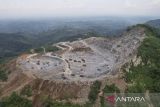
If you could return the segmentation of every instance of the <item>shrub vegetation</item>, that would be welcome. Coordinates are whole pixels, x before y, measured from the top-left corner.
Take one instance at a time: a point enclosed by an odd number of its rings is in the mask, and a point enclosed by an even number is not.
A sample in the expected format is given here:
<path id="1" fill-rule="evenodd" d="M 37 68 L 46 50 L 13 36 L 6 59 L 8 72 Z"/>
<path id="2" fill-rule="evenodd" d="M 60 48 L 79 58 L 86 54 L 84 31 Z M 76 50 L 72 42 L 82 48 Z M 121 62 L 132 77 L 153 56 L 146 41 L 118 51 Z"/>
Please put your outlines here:
<path id="1" fill-rule="evenodd" d="M 160 37 L 154 28 L 149 27 L 151 26 L 143 25 L 138 25 L 138 26 L 144 27 L 147 35 L 147 38 L 145 38 L 141 45 L 138 49 L 138 52 L 137 57 L 141 58 L 142 60 L 139 65 L 135 66 L 134 65 L 133 63 L 129 64 L 131 65 L 128 72 L 124 70 L 125 74 L 125 77 L 124 77 L 127 83 L 129 83 L 128 88 L 126 91 L 127 92 L 137 93 L 144 92 L 147 90 L 148 90 L 151 92 L 160 92 L 160 56 Z"/>

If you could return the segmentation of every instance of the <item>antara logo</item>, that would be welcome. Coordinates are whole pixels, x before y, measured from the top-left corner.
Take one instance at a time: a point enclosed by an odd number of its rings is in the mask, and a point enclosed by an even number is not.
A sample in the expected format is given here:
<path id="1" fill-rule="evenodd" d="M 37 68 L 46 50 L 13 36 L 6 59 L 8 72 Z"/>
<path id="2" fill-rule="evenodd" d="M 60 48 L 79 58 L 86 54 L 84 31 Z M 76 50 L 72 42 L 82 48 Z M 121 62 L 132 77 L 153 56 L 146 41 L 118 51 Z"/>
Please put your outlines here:
<path id="1" fill-rule="evenodd" d="M 143 97 L 116 97 L 113 95 L 109 96 L 106 97 L 106 101 L 107 101 L 113 105 L 117 102 L 145 102 L 145 98 Z"/>

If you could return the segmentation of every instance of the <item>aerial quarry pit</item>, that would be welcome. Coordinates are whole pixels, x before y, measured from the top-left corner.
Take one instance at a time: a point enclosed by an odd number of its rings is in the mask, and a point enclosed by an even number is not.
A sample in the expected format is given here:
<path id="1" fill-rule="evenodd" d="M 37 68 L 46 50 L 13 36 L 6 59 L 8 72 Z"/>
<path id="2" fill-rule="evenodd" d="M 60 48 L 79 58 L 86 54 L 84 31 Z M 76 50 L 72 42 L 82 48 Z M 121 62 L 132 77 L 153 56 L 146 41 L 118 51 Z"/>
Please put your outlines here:
<path id="1" fill-rule="evenodd" d="M 135 27 L 128 31 L 124 32 L 121 36 L 113 37 L 92 37 L 84 39 L 79 39 L 75 41 L 69 42 L 60 42 L 47 47 L 42 47 L 40 52 L 36 51 L 32 49 L 31 53 L 23 53 L 18 57 L 12 60 L 5 65 L 10 73 L 6 82 L 1 85 L 2 86 L 1 90 L 1 94 L 0 99 L 10 95 L 13 92 L 21 93 L 26 87 L 30 87 L 32 94 L 29 98 L 33 101 L 33 107 L 42 107 L 42 98 L 46 98 L 50 97 L 55 101 L 66 102 L 68 101 L 75 104 L 84 104 L 89 101 L 88 97 L 91 90 L 92 85 L 97 81 L 101 83 L 100 93 L 106 84 L 110 84 L 115 83 L 120 90 L 125 90 L 126 84 L 121 75 L 121 69 L 123 65 L 135 59 L 137 60 L 137 51 L 143 40 L 147 37 L 145 33 L 145 29 L 141 27 Z M 48 51 L 48 47 L 53 47 L 60 48 L 55 51 Z M 99 107 L 98 105 L 94 107 Z"/>
<path id="2" fill-rule="evenodd" d="M 82 82 L 99 80 L 103 79 L 103 78 L 111 76 L 117 73 L 121 66 L 132 59 L 135 55 L 135 53 L 141 42 L 145 37 L 144 29 L 140 28 L 135 28 L 128 32 L 125 32 L 122 36 L 118 37 L 110 37 L 106 38 L 102 37 L 93 37 L 82 40 L 79 40 L 71 42 L 62 42 L 52 45 L 58 47 L 60 50 L 56 52 L 45 52 L 45 48 L 43 53 L 36 53 L 25 55 L 20 56 L 17 60 L 16 63 L 17 68 L 19 69 L 25 74 L 31 77 L 36 78 L 40 78 L 44 80 L 67 82 L 75 82 L 80 81 Z"/>

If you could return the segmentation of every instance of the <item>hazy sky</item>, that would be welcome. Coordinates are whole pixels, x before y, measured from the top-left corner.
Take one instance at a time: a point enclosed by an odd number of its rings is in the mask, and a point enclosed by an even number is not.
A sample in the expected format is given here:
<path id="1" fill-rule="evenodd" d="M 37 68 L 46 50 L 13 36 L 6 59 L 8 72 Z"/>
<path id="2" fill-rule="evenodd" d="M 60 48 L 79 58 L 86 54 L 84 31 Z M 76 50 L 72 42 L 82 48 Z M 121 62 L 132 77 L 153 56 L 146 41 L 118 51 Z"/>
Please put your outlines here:
<path id="1" fill-rule="evenodd" d="M 13 18 L 18 17 L 43 17 L 72 16 L 155 16 L 160 15 L 160 0 L 0 0 L 0 18 L 4 18 L 9 17 Z"/>

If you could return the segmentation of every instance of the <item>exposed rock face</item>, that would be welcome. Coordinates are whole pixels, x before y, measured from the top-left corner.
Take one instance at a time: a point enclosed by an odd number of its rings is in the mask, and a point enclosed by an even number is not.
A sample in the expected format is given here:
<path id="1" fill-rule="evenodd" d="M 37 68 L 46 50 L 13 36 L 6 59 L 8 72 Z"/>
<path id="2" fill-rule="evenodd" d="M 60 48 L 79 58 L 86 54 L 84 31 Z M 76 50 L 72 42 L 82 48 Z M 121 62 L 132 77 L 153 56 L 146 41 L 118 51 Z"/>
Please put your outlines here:
<path id="1" fill-rule="evenodd" d="M 26 85 L 30 85 L 32 89 L 33 93 L 31 98 L 36 106 L 38 106 L 41 97 L 45 97 L 49 96 L 54 99 L 63 100 L 65 99 L 70 100 L 73 102 L 87 102 L 88 93 L 90 89 L 90 85 L 93 81 L 98 80 L 102 80 L 108 76 L 109 77 L 117 73 L 121 66 L 130 60 L 135 57 L 137 48 L 139 47 L 141 42 L 145 37 L 145 33 L 143 28 L 135 28 L 130 31 L 125 33 L 120 37 L 110 38 L 94 37 L 83 40 L 80 40 L 72 42 L 65 42 L 54 44 L 62 50 L 54 53 L 35 54 L 23 55 L 17 58 L 14 68 L 15 67 L 14 71 L 12 71 L 10 75 L 14 75 L 3 85 L 2 90 L 2 96 L 10 95 L 9 94 L 14 91 L 20 91 Z"/>
<path id="2" fill-rule="evenodd" d="M 62 50 L 61 54 L 51 53 L 45 53 L 41 55 L 37 54 L 32 54 L 25 57 L 23 56 L 18 58 L 17 62 L 18 66 L 18 68 L 22 70 L 24 73 L 29 74 L 36 78 L 36 77 L 41 78 L 45 80 L 68 81 L 93 81 L 97 79 L 100 79 L 106 76 L 116 73 L 117 69 L 127 61 L 131 58 L 134 53 L 139 46 L 141 42 L 144 38 L 145 37 L 144 30 L 142 29 L 138 29 L 138 28 L 125 33 L 122 37 L 112 38 L 98 38 L 94 37 L 83 40 L 80 40 L 72 42 L 64 42 L 56 44 L 58 47 L 62 49 Z"/>

